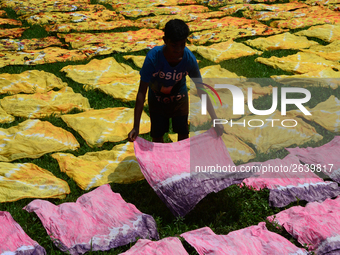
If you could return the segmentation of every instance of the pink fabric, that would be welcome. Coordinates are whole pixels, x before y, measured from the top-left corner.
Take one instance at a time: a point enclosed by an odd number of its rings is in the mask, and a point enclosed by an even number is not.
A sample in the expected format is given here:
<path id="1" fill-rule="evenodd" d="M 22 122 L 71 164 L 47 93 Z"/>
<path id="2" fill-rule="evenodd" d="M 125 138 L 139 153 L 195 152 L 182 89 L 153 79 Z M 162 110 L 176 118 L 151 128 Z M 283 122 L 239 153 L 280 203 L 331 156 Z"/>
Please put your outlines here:
<path id="1" fill-rule="evenodd" d="M 297 247 L 283 237 L 273 232 L 268 231 L 264 222 L 260 222 L 257 226 L 252 226 L 239 230 L 231 232 L 227 235 L 217 235 L 208 227 L 203 228 L 187 232 L 181 235 L 189 244 L 193 246 L 200 255 L 240 255 L 238 254 L 247 255 L 266 255 L 271 254 L 271 255 L 294 254 L 308 254 L 305 250 Z"/>
<path id="2" fill-rule="evenodd" d="M 184 248 L 180 240 L 176 237 L 169 237 L 163 239 L 159 241 L 152 241 L 144 239 L 139 239 L 133 247 L 132 247 L 127 251 L 123 253 L 120 254 L 122 255 L 175 255 L 173 254 L 180 255 L 188 255 L 187 251 Z"/>
<path id="3" fill-rule="evenodd" d="M 256 176 L 248 178 L 243 181 L 244 184 L 258 190 L 265 188 L 271 189 L 270 190 L 269 202 L 271 206 L 282 207 L 298 199 L 305 200 L 309 202 L 320 201 L 340 195 L 340 189 L 337 183 L 334 182 L 324 181 L 309 169 L 302 164 L 296 156 L 292 155 L 288 155 L 283 159 L 273 159 L 263 162 L 253 162 L 237 166 L 240 171 L 253 170 Z"/>
<path id="4" fill-rule="evenodd" d="M 306 164 L 312 164 L 315 166 L 320 163 L 323 173 L 327 174 L 330 178 L 339 183 L 340 183 L 340 136 L 335 136 L 333 140 L 326 144 L 319 147 L 311 148 L 312 147 L 304 148 L 298 148 L 300 147 L 292 148 L 286 148 L 290 153 L 297 156 L 300 160 Z M 329 164 L 333 164 L 332 169 Z"/>
<path id="5" fill-rule="evenodd" d="M 58 206 L 44 200 L 37 199 L 28 204 L 24 209 L 30 212 L 35 212 L 42 222 L 48 234 L 53 237 L 55 244 L 63 251 L 67 251 L 73 254 L 82 254 L 92 249 L 94 251 L 103 250 L 107 250 L 136 241 L 137 238 L 152 238 L 159 239 L 154 219 L 150 216 L 142 213 L 133 205 L 125 202 L 122 198 L 120 194 L 112 192 L 110 185 L 106 184 L 90 192 L 79 197 L 75 203 L 64 203 Z"/>
<path id="6" fill-rule="evenodd" d="M 0 255 L 5 254 L 9 255 L 13 254 L 28 255 L 45 255 L 46 253 L 45 249 L 39 245 L 36 241 L 33 240 L 28 236 L 17 222 L 15 222 L 10 213 L 5 211 L 0 211 Z"/>
<path id="7" fill-rule="evenodd" d="M 233 184 L 237 184 L 241 183 L 243 179 L 251 175 L 248 173 L 219 173 L 195 172 L 196 166 L 208 166 L 217 164 L 220 166 L 235 166 L 227 150 L 221 137 L 217 137 L 215 130 L 212 128 L 206 132 L 190 138 L 174 143 L 153 143 L 138 137 L 134 143 L 135 154 L 145 178 L 158 195 L 169 208 L 174 215 L 184 216 L 202 199 L 211 192 L 217 192 Z"/>
<path id="8" fill-rule="evenodd" d="M 333 199 L 328 199 L 321 203 L 317 202 L 308 203 L 305 207 L 295 206 L 281 212 L 273 216 L 268 217 L 268 221 L 274 221 L 285 228 L 288 232 L 302 244 L 311 244 L 310 249 L 315 250 L 316 254 L 340 254 L 340 197 Z"/>

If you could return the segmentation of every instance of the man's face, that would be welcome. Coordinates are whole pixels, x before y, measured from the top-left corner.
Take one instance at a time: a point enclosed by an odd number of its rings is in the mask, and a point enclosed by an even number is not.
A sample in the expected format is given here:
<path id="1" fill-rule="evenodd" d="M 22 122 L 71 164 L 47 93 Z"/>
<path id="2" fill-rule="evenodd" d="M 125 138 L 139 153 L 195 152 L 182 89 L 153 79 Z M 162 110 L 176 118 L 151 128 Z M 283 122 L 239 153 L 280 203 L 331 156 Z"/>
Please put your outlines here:
<path id="1" fill-rule="evenodd" d="M 164 38 L 163 37 L 165 44 L 166 44 L 168 49 L 167 49 L 170 56 L 174 58 L 179 58 L 183 56 L 185 45 L 186 47 L 186 39 L 184 39 L 180 41 L 173 42 L 168 39 Z"/>

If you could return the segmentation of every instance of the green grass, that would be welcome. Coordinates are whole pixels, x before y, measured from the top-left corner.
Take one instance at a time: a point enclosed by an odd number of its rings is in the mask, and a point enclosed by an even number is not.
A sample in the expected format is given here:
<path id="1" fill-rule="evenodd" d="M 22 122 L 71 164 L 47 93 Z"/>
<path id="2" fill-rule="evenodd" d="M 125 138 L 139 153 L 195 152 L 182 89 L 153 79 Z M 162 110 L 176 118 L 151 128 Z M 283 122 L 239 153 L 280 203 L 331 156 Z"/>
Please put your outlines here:
<path id="1" fill-rule="evenodd" d="M 230 232 L 266 221 L 266 217 L 296 205 L 304 206 L 307 202 L 299 201 L 291 204 L 284 208 L 278 208 L 270 207 L 268 203 L 269 194 L 268 190 L 257 191 L 234 185 L 217 193 L 208 194 L 185 218 L 175 218 L 145 180 L 136 183 L 127 185 L 110 183 L 113 191 L 121 194 L 125 201 L 133 204 L 142 212 L 152 215 L 156 221 L 160 237 L 177 236 L 187 231 L 208 226 L 217 234 L 226 234 Z M 91 59 L 83 61 L 58 63 L 30 66 L 7 66 L 0 69 L 0 73 L 20 73 L 27 70 L 35 69 L 53 73 L 65 82 L 77 92 L 88 98 L 92 108 L 97 109 L 122 106 L 133 108 L 135 101 L 123 102 L 96 90 L 85 91 L 81 85 L 69 78 L 59 70 L 68 65 L 77 65 L 90 63 Z M 33 213 L 28 213 L 21 209 L 35 199 L 27 198 L 14 202 L 0 203 L 0 211 L 9 211 L 13 217 L 20 225 L 27 234 L 45 248 L 48 254 L 64 254 L 55 246 L 43 227 L 38 217 Z M 267 85 L 283 86 L 268 78 L 273 75 L 290 75 L 290 73 L 261 64 L 254 61 L 258 56 L 251 56 L 220 62 L 221 66 L 236 74 L 250 78 L 267 78 Z M 60 171 L 57 161 L 51 157 L 49 153 L 37 159 L 26 158 L 14 161 L 12 163 L 23 163 L 30 162 L 48 170 L 56 176 L 68 182 L 71 192 L 65 199 L 45 199 L 57 205 L 67 202 L 74 202 L 82 195 L 88 192 L 80 189 L 72 179 Z M 51 116 L 43 119 L 72 133 L 81 145 L 77 151 L 66 151 L 76 156 L 81 156 L 88 152 L 106 150 L 111 150 L 115 145 L 126 142 L 126 140 L 118 143 L 106 143 L 101 147 L 91 148 L 79 134 L 69 127 L 58 117 Z M 332 94 L 340 98 L 340 89 L 335 90 L 317 87 L 310 89 L 313 99 L 305 105 L 312 108 L 318 103 L 325 100 Z M 306 143 L 298 147 L 319 146 L 330 141 L 335 135 L 313 122 L 308 122 L 324 137 L 322 141 Z M 34 25 L 23 34 L 21 39 L 38 38 L 54 35 L 57 33 L 47 33 L 42 26 Z M 119 62 L 126 63 L 136 70 L 140 70 L 130 61 L 125 61 L 123 56 L 129 54 L 146 55 L 147 50 L 137 52 L 127 53 L 117 53 L 93 58 L 100 59 L 113 57 Z M 258 153 L 254 161 L 263 161 L 274 158 L 283 158 L 289 153 L 283 149 L 276 151 L 271 151 L 267 153 Z M 294 54 L 298 51 L 290 50 L 277 50 L 275 51 L 265 51 L 261 57 L 268 58 L 272 56 L 280 57 Z M 254 101 L 254 108 L 259 109 L 268 109 L 271 105 L 271 94 Z M 277 228 L 267 222 L 267 228 L 285 237 L 298 246 L 303 247 L 282 228 Z M 134 244 L 134 243 L 104 252 L 89 252 L 86 254 L 118 254 L 129 249 Z M 199 64 L 200 68 L 216 64 L 194 53 L 197 59 L 201 60 Z M 26 119 L 18 117 L 12 124 L 0 124 L 1 129 L 17 125 Z M 184 246 L 190 254 L 197 254 L 195 250 L 182 239 Z M 19 18 L 11 8 L 5 8 L 9 18 Z M 120 28 L 112 31 L 116 32 L 122 32 L 131 30 L 131 28 Z M 151 141 L 150 134 L 145 134 L 140 136 Z M 250 38 L 241 38 L 236 41 L 241 42 Z M 320 40 L 312 38 L 322 44 L 327 44 Z M 211 123 L 206 123 L 205 127 L 209 127 Z M 165 138 L 165 142 L 170 142 L 169 138 Z M 218 10 L 218 8 L 210 8 L 210 10 Z M 104 5 L 110 10 L 110 5 Z M 233 16 L 243 16 L 238 13 Z M 144 109 L 148 114 L 148 107 Z M 0 99 L 6 96 L 1 94 Z M 23 22 L 26 27 L 28 22 Z M 290 106 L 287 110 L 294 109 Z M 90 3 L 98 3 L 93 0 Z M 75 110 L 71 113 L 79 112 Z"/>

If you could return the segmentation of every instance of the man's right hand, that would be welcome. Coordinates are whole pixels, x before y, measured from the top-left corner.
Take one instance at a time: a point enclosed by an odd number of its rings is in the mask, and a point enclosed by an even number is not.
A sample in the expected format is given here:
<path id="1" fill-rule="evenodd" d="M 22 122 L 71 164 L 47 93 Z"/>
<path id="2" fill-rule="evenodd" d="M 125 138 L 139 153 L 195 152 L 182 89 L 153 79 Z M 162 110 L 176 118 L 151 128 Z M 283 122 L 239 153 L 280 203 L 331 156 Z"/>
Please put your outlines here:
<path id="1" fill-rule="evenodd" d="M 135 128 L 134 128 L 129 132 L 128 137 L 128 141 L 133 142 L 134 142 L 139 134 L 139 130 Z"/>

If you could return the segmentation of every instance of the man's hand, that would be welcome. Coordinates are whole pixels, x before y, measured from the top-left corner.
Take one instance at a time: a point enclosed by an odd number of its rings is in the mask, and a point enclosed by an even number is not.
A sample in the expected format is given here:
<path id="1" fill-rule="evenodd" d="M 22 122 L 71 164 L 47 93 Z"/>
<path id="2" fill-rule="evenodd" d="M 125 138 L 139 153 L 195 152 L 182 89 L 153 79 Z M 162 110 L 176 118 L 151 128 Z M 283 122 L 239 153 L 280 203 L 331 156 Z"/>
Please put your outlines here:
<path id="1" fill-rule="evenodd" d="M 128 137 L 128 141 L 133 142 L 134 142 L 139 134 L 139 130 L 136 128 L 134 128 L 129 132 Z"/>
<path id="2" fill-rule="evenodd" d="M 215 127 L 214 128 L 217 135 L 219 137 L 223 135 L 224 132 L 225 134 L 224 127 L 222 124 L 215 124 Z"/>

